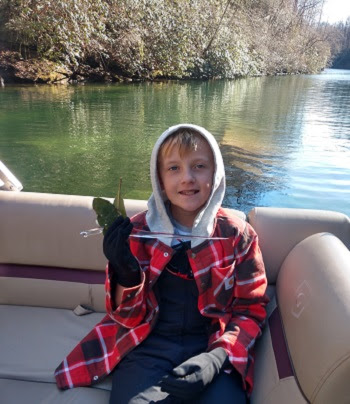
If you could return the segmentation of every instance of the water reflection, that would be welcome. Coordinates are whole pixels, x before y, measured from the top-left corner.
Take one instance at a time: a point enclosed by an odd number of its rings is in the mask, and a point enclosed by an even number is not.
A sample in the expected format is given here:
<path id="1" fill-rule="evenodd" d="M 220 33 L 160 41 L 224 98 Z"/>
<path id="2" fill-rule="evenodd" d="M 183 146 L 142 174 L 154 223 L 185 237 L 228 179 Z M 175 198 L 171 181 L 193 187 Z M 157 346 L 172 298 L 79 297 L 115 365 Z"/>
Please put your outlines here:
<path id="1" fill-rule="evenodd" d="M 306 76 L 252 78 L 232 81 L 184 82 L 167 82 L 124 85 L 52 86 L 10 86 L 0 89 L 0 156 L 23 182 L 26 191 L 34 191 L 113 196 L 119 176 L 123 177 L 124 195 L 129 198 L 148 198 L 151 191 L 148 164 L 153 144 L 161 132 L 171 125 L 181 122 L 191 122 L 205 127 L 216 136 L 224 156 L 227 178 L 227 192 L 224 205 L 248 211 L 251 207 L 260 205 L 334 209 L 350 214 L 349 198 L 350 180 L 350 71 L 337 73 L 331 70 L 320 75 Z"/>

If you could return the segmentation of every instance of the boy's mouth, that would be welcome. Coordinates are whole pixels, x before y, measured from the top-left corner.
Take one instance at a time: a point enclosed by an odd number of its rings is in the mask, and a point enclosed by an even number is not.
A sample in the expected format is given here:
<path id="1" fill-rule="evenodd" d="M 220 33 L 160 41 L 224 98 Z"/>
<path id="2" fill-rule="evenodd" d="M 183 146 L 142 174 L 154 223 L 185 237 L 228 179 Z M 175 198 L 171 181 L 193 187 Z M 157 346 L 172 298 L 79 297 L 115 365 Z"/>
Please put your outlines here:
<path id="1" fill-rule="evenodd" d="M 190 196 L 195 194 L 199 192 L 199 190 L 182 190 L 184 191 L 179 191 L 179 192 L 181 195 Z"/>

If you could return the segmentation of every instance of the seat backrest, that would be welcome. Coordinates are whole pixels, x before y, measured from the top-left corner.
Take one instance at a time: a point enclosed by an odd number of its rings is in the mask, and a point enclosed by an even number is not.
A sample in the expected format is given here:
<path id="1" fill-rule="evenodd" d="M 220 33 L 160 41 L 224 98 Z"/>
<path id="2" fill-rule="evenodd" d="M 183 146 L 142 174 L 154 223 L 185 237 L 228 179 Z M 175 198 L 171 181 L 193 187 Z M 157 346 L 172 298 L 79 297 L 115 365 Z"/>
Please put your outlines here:
<path id="1" fill-rule="evenodd" d="M 269 284 L 276 284 L 278 273 L 283 261 L 296 244 L 303 240 L 310 235 L 322 232 L 329 232 L 335 235 L 350 249 L 350 218 L 344 214 L 338 212 L 317 210 L 279 208 L 269 208 L 259 207 L 250 211 L 248 215 L 248 221 L 253 226 L 257 233 L 259 238 L 259 243 L 265 263 L 267 276 Z"/>
<path id="2" fill-rule="evenodd" d="M 0 239 L 1 243 L 0 256 L 0 263 L 14 263 L 18 264 L 56 266 L 68 268 L 99 270 L 105 270 L 106 260 L 102 252 L 102 235 L 84 238 L 80 235 L 81 231 L 97 227 L 96 220 L 96 215 L 92 208 L 93 197 L 85 196 L 50 194 L 0 191 Z M 125 200 L 126 209 L 129 216 L 146 209 L 146 201 Z"/>
<path id="3" fill-rule="evenodd" d="M 96 215 L 92 208 L 93 197 L 82 196 L 0 191 L 0 304 L 12 304 L 75 309 L 79 304 L 83 304 L 97 311 L 104 311 L 104 288 L 106 259 L 102 252 L 102 235 L 85 238 L 79 232 L 96 227 Z M 126 209 L 129 216 L 146 209 L 146 201 L 125 200 Z"/>

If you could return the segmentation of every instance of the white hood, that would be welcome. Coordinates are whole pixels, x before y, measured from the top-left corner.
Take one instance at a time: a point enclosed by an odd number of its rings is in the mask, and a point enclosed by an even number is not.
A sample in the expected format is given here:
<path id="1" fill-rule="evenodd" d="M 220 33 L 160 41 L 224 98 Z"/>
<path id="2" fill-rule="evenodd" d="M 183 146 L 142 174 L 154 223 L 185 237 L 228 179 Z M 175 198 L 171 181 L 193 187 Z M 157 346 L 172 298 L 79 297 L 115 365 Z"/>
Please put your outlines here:
<path id="1" fill-rule="evenodd" d="M 157 173 L 157 159 L 160 146 L 169 135 L 181 128 L 189 128 L 194 130 L 201 134 L 207 141 L 213 151 L 215 166 L 212 191 L 207 203 L 195 218 L 192 229 L 192 235 L 211 236 L 213 231 L 214 221 L 217 212 L 221 205 L 225 192 L 225 176 L 223 160 L 218 144 L 212 134 L 202 127 L 190 124 L 181 124 L 168 128 L 158 139 L 153 149 L 150 162 L 150 168 L 151 180 L 153 192 L 148 201 L 148 211 L 146 217 L 147 224 L 152 232 L 163 232 L 174 233 L 174 229 L 167 212 L 165 205 L 166 197 L 164 193 L 161 189 Z M 204 241 L 199 239 L 197 240 L 192 240 L 191 244 L 192 248 L 202 243 Z M 158 238 L 166 245 L 171 245 L 171 239 L 167 238 Z"/>

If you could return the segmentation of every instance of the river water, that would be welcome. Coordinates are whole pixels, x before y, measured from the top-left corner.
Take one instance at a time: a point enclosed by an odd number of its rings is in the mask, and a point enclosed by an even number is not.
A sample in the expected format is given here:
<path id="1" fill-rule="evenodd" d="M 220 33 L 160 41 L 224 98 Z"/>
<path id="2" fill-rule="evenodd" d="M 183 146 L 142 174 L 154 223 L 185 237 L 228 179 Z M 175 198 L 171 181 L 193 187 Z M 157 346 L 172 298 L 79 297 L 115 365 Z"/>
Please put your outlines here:
<path id="1" fill-rule="evenodd" d="M 183 122 L 194 123 L 205 127 L 213 133 L 220 145 L 226 166 L 227 190 L 224 205 L 248 212 L 253 206 L 268 206 L 324 209 L 340 211 L 350 215 L 350 70 L 335 70 L 329 69 L 318 75 L 282 76 L 200 82 L 195 81 L 102 85 L 52 86 L 6 86 L 0 89 L 0 158 L 22 182 L 26 191 L 105 196 L 115 196 L 119 177 L 123 177 L 123 194 L 125 198 L 148 199 L 151 190 L 148 164 L 152 147 L 159 134 L 171 125 Z"/>

